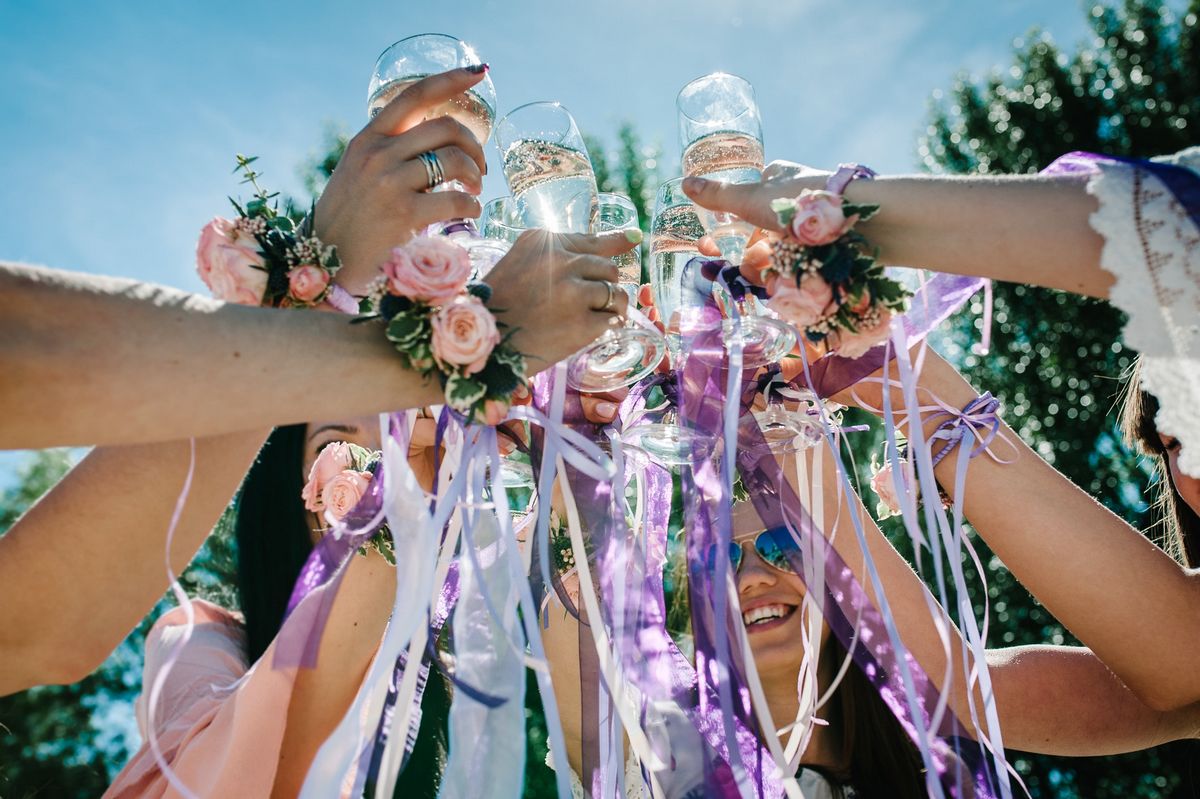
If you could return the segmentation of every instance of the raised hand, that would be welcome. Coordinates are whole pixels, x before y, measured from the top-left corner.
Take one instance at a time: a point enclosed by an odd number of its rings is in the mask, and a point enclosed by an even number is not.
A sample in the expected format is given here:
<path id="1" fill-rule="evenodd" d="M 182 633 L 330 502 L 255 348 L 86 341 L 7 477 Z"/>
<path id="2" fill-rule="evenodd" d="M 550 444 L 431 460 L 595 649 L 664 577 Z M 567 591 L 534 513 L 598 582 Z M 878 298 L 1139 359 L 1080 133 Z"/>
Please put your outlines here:
<path id="1" fill-rule="evenodd" d="M 524 231 L 487 277 L 494 292 L 488 304 L 499 321 L 514 331 L 513 346 L 528 357 L 530 373 L 542 370 L 574 353 L 603 333 L 614 317 L 625 314 L 628 298 L 622 290 L 611 291 L 605 282 L 618 282 L 617 266 L 610 259 L 631 249 L 635 244 L 622 231 L 596 236 L 577 234 L 554 234 L 538 229 Z M 606 308 L 610 295 L 613 299 L 612 306 Z"/>
<path id="2" fill-rule="evenodd" d="M 429 225 L 445 219 L 478 217 L 482 207 L 474 196 L 482 190 L 482 174 L 487 170 L 483 146 L 465 125 L 446 116 L 424 121 L 429 112 L 484 79 L 484 70 L 457 69 L 420 80 L 395 98 L 347 144 L 346 150 L 315 208 L 315 232 L 324 242 L 337 245 L 343 266 L 336 281 L 353 294 L 362 294 L 392 248 L 402 244 Z M 445 181 L 458 180 L 467 190 L 429 192 L 426 168 L 417 155 L 433 151 L 443 168 Z"/>
<path id="3" fill-rule="evenodd" d="M 698 178 L 686 178 L 682 185 L 684 192 L 697 204 L 707 209 L 734 213 L 746 221 L 766 230 L 778 232 L 782 230 L 770 205 L 772 200 L 784 197 L 794 197 L 804 189 L 822 189 L 830 173 L 803 165 L 775 160 L 764 169 L 761 180 L 756 183 L 730 184 Z"/>

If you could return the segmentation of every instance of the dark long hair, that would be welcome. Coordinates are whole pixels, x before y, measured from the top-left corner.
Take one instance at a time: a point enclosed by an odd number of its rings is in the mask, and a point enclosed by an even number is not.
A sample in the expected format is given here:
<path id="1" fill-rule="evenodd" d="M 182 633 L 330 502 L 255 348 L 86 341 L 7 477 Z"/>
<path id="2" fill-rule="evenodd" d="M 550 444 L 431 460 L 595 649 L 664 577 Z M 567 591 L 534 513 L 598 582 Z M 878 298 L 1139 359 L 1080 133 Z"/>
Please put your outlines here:
<path id="1" fill-rule="evenodd" d="M 1156 542 L 1176 560 L 1189 567 L 1200 565 L 1200 517 L 1183 501 L 1175 487 L 1169 466 L 1167 453 L 1159 436 L 1155 421 L 1160 405 L 1153 395 L 1141 389 L 1140 368 L 1140 357 L 1129 371 L 1122 401 L 1121 426 L 1126 441 L 1139 449 L 1152 459 L 1159 483 L 1158 495 L 1154 503 L 1158 516 L 1156 524 L 1162 531 Z"/>
<path id="2" fill-rule="evenodd" d="M 921 799 L 927 796 L 920 753 L 885 702 L 860 668 L 855 665 L 847 670 L 832 699 L 828 715 L 831 729 L 835 734 L 840 731 L 840 751 L 843 761 L 837 770 L 819 770 L 845 795 L 843 787 L 847 785 L 853 787 L 855 799 Z M 821 655 L 840 665 L 846 656 L 846 650 L 836 636 L 830 635 Z"/>
<path id="3" fill-rule="evenodd" d="M 295 582 L 311 550 L 311 518 L 301 501 L 306 425 L 277 427 L 267 440 L 243 482 L 236 505 L 235 535 L 237 544 L 237 587 L 246 630 L 246 655 L 250 664 L 258 660 L 279 632 Z M 414 749 L 397 783 L 395 797 L 435 798 L 448 751 L 446 728 L 450 698 L 445 679 L 436 668 L 431 671 L 421 705 L 422 721 Z"/>

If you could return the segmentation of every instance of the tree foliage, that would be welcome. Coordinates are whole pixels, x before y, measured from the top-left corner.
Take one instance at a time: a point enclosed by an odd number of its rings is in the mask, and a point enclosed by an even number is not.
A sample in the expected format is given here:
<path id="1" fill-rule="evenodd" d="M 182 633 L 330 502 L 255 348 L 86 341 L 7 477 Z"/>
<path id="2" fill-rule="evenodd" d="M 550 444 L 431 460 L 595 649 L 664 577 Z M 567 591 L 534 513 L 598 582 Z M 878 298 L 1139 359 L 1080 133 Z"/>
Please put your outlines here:
<path id="1" fill-rule="evenodd" d="M 1121 6 L 1097 5 L 1086 11 L 1095 37 L 1069 54 L 1036 29 L 1015 45 L 1013 65 L 978 82 L 961 75 L 947 94 L 935 92 L 927 130 L 919 145 L 919 154 L 929 171 L 951 173 L 1024 173 L 1037 171 L 1070 150 L 1087 150 L 1137 158 L 1171 153 L 1195 143 L 1200 126 L 1200 0 L 1178 13 L 1161 0 L 1125 0 Z M 1116 512 L 1135 524 L 1147 525 L 1147 499 L 1154 489 L 1145 466 L 1119 439 L 1113 406 L 1122 376 L 1136 355 L 1118 341 L 1124 316 L 1107 303 L 1020 285 L 996 284 L 991 353 L 983 356 L 968 351 L 981 334 L 978 315 L 961 323 L 954 338 L 964 370 L 973 383 L 1001 397 L 1006 418 L 1048 461 Z M 1183 776 L 1191 772 L 1192 744 L 1177 744 L 1128 756 L 1071 760 L 1018 755 L 1015 762 L 1035 797 L 1160 797 L 1188 795 Z M 1071 635 L 1021 588 L 986 549 L 994 644 L 1075 643 Z"/>

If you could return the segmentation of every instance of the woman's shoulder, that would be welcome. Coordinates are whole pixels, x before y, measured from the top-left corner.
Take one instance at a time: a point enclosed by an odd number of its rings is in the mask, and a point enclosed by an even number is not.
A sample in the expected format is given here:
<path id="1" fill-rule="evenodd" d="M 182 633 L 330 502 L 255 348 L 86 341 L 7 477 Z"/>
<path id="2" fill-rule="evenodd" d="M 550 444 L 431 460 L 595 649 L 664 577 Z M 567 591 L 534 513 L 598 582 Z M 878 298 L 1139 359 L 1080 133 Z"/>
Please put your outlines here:
<path id="1" fill-rule="evenodd" d="M 179 714 L 198 699 L 211 697 L 234 686 L 246 673 L 248 666 L 245 653 L 244 623 L 240 614 L 208 601 L 198 599 L 163 613 L 155 622 L 145 641 L 142 696 L 138 699 L 136 708 L 140 727 L 150 721 L 148 702 L 150 690 L 165 672 L 154 715 L 170 718 Z"/>

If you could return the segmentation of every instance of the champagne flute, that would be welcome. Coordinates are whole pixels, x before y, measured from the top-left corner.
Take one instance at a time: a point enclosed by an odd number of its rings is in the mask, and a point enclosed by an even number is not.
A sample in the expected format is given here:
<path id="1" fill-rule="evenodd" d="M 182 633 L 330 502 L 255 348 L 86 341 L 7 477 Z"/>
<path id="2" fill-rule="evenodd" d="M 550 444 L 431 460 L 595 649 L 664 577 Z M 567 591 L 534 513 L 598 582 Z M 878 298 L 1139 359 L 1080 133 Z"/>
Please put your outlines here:
<path id="1" fill-rule="evenodd" d="M 539 227 L 554 232 L 590 233 L 597 210 L 597 187 L 592 165 L 581 134 L 570 112 L 557 102 L 535 102 L 518 107 L 501 119 L 496 128 L 496 143 L 501 155 L 504 176 L 516 205 L 516 212 L 528 227 Z"/>
<path id="2" fill-rule="evenodd" d="M 673 365 L 678 368 L 681 355 L 679 334 L 682 318 L 689 310 L 702 307 L 706 296 L 711 292 L 711 282 L 702 277 L 698 269 L 699 262 L 691 262 L 700 255 L 695 244 L 704 232 L 695 207 L 681 189 L 682 177 L 660 184 L 657 192 L 654 216 L 651 227 L 649 274 L 655 305 L 667 331 L 666 338 Z M 644 453 L 651 459 L 667 467 L 681 466 L 691 462 L 696 455 L 711 452 L 713 441 L 699 433 L 679 425 L 677 408 L 669 407 L 658 422 L 639 424 L 623 432 L 622 439 L 625 444 Z"/>
<path id="3" fill-rule="evenodd" d="M 653 372 L 665 353 L 666 339 L 655 329 L 639 325 L 627 319 L 624 323 L 611 327 L 595 341 L 570 358 L 567 375 L 568 383 L 581 391 L 593 392 L 610 391 L 632 384 Z M 636 208 L 629 198 L 618 194 L 602 193 L 597 195 L 597 210 L 594 231 L 598 233 L 625 230 L 641 230 Z M 641 245 L 613 259 L 618 268 L 618 288 L 627 294 L 631 307 L 636 307 L 636 298 L 641 276 Z"/>
<path id="4" fill-rule="evenodd" d="M 638 228 L 637 212 L 629 198 L 606 196 L 602 206 L 591 164 L 581 133 L 569 112 L 560 103 L 540 102 L 522 106 L 509 113 L 497 124 L 496 141 L 502 157 L 504 175 L 514 199 L 516 212 L 528 227 L 541 227 L 554 232 L 598 232 Z M 666 343 L 657 331 L 627 324 L 613 327 L 570 359 L 567 372 L 568 385 L 583 392 L 612 391 L 632 384 L 651 373 L 663 355 Z M 635 295 L 640 276 L 640 256 L 628 254 L 617 258 L 622 289 Z"/>
<path id="5" fill-rule="evenodd" d="M 525 224 L 519 213 L 514 198 L 510 196 L 504 196 L 490 201 L 483 206 L 480 221 L 480 229 L 482 236 L 486 239 L 506 242 L 511 245 L 515 243 L 520 234 L 525 230 Z"/>
<path id="6" fill-rule="evenodd" d="M 720 72 L 700 77 L 685 85 L 677 97 L 677 104 L 684 175 L 728 183 L 746 183 L 760 180 L 764 160 L 760 117 L 752 86 L 740 77 Z M 726 323 L 727 341 L 738 340 L 742 344 L 744 366 L 760 366 L 776 362 L 796 345 L 795 335 L 789 326 L 763 313 L 756 299 L 749 295 L 739 306 L 739 320 Z M 696 208 L 706 232 L 714 239 L 724 258 L 734 265 L 740 265 L 747 244 L 755 227 L 733 214 Z"/>
<path id="7" fill-rule="evenodd" d="M 408 37 L 391 45 L 378 58 L 370 80 L 368 92 L 368 114 L 371 119 L 393 99 L 414 83 L 431 75 L 459 68 L 482 64 L 473 47 L 450 35 L 427 33 Z M 490 136 L 496 111 L 496 96 L 494 86 L 488 74 L 467 92 L 454 97 L 431 111 L 425 119 L 450 116 L 468 128 L 482 146 L 487 142 Z M 470 220 L 461 220 L 443 222 L 439 231 L 450 236 L 460 233 L 474 234 L 474 227 Z M 463 191 L 463 186 L 457 181 L 451 181 L 433 189 Z"/>

